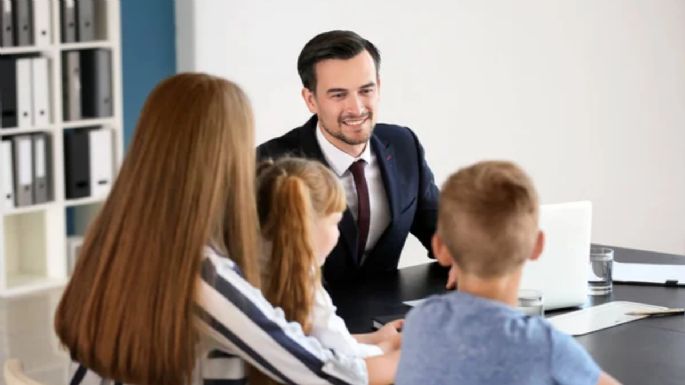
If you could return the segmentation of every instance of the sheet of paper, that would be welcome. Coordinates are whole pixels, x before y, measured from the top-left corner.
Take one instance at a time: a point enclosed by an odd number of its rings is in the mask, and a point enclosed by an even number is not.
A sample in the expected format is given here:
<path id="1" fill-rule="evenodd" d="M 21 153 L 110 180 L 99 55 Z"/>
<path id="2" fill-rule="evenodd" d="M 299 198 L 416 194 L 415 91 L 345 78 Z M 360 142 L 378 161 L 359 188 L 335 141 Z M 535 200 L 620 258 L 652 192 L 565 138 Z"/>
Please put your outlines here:
<path id="1" fill-rule="evenodd" d="M 667 309 L 663 307 L 640 303 L 624 301 L 615 301 L 548 318 L 547 319 L 551 324 L 561 331 L 574 336 L 582 335 L 636 320 L 647 317 L 644 315 L 626 315 L 626 313 L 634 311 L 659 310 Z"/>
<path id="2" fill-rule="evenodd" d="M 679 285 L 685 285 L 685 265 L 663 265 L 635 263 L 623 263 L 614 261 L 613 266 L 613 280 L 619 282 L 631 282 L 652 283 L 663 284 L 667 281 L 677 281 Z"/>
<path id="3" fill-rule="evenodd" d="M 418 306 L 420 304 L 426 299 L 424 298 L 421 299 L 413 300 L 402 302 L 405 304 L 412 307 Z"/>

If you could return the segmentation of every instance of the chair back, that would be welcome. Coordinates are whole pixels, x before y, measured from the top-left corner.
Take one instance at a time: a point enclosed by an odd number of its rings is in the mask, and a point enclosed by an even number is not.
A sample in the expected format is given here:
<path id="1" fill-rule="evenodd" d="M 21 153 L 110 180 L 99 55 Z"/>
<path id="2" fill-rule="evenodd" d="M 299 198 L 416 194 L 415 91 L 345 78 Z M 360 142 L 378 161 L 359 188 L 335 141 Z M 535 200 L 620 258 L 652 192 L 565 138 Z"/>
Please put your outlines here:
<path id="1" fill-rule="evenodd" d="M 4 377 L 6 385 L 44 385 L 28 377 L 24 374 L 23 367 L 22 363 L 17 359 L 8 359 L 4 365 Z"/>

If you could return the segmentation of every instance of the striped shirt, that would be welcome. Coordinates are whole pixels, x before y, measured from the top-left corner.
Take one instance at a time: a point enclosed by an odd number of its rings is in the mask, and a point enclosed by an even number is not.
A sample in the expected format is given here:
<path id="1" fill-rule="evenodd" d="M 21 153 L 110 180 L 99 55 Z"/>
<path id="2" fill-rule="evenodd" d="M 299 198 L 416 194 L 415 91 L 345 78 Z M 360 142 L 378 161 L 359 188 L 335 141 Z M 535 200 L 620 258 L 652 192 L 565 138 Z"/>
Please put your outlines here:
<path id="1" fill-rule="evenodd" d="M 287 322 L 281 309 L 275 308 L 265 299 L 260 291 L 245 280 L 236 264 L 211 248 L 206 248 L 196 296 L 196 325 L 200 334 L 199 359 L 193 374 L 193 384 L 230 385 L 246 384 L 246 362 L 258 368 L 278 382 L 288 384 L 368 384 L 368 378 L 364 360 L 358 357 L 343 354 L 333 349 L 324 348 L 317 339 L 305 335 L 299 324 Z M 105 379 L 75 362 L 71 385 L 116 385 L 114 381 Z"/>

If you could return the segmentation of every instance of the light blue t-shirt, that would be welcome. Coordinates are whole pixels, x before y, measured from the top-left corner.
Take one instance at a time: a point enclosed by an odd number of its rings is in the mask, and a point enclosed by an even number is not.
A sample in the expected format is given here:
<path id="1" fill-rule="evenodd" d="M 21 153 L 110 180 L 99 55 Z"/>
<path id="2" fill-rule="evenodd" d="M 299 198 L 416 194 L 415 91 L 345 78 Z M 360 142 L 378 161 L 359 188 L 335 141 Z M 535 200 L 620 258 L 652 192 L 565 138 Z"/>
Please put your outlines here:
<path id="1" fill-rule="evenodd" d="M 396 381 L 397 385 L 455 384 L 474 385 L 506 384 L 511 385 L 567 385 L 597 385 L 600 369 L 585 350 L 571 337 L 558 331 L 542 318 L 526 316 L 505 304 L 459 292 L 431 297 L 409 313 L 404 326 L 401 357 Z"/>

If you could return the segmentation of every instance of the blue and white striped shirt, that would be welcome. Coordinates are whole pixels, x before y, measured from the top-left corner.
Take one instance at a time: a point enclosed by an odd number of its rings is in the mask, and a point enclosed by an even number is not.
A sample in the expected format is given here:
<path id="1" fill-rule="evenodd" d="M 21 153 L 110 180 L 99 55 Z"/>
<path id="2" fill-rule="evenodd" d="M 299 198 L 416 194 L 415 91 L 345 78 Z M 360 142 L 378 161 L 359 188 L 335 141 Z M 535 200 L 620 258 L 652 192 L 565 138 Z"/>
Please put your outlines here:
<path id="1" fill-rule="evenodd" d="M 364 360 L 358 357 L 344 355 L 332 349 L 325 348 L 315 338 L 306 336 L 298 323 L 288 323 L 281 308 L 275 308 L 263 297 L 262 293 L 243 278 L 237 265 L 211 248 L 206 248 L 196 295 L 196 324 L 200 337 L 198 356 L 199 361 L 193 374 L 193 384 L 220 385 L 246 384 L 246 361 L 282 384 L 368 384 L 368 378 Z M 116 384 L 103 378 L 75 363 L 72 385 L 101 385 Z"/>

